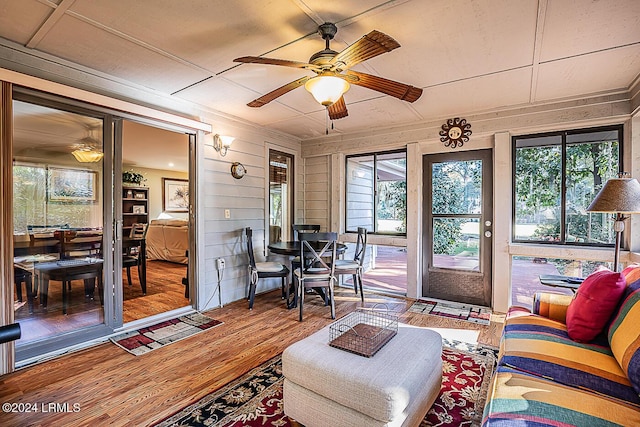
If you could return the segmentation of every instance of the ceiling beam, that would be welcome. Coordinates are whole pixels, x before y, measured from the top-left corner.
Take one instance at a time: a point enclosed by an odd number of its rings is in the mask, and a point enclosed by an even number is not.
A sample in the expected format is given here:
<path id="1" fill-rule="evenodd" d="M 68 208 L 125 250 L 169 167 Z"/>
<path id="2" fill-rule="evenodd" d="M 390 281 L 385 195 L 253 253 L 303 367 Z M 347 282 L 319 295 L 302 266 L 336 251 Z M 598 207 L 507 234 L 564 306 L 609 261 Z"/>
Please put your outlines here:
<path id="1" fill-rule="evenodd" d="M 62 17 L 69 8 L 74 4 L 75 0 L 63 0 L 58 6 L 53 6 L 49 3 L 45 3 L 49 6 L 56 8 L 53 11 L 27 43 L 26 46 L 28 48 L 36 48 L 39 43 L 53 27 Z"/>
<path id="2" fill-rule="evenodd" d="M 541 49 L 545 25 L 547 6 L 547 0 L 540 0 L 538 6 L 538 11 L 536 25 L 536 30 L 532 63 L 532 69 L 530 89 L 530 95 L 529 102 L 532 103 L 536 101 L 536 97 Z"/>

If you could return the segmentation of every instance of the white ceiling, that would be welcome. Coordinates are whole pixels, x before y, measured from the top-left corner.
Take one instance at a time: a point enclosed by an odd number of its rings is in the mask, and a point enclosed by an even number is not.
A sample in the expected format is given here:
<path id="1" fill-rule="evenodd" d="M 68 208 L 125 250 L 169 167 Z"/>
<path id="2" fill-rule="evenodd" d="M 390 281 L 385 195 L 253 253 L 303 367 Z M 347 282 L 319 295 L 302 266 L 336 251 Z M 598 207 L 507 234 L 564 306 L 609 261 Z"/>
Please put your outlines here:
<path id="1" fill-rule="evenodd" d="M 453 117 L 603 93 L 627 92 L 640 76 L 640 0 L 396 0 L 267 0 L 200 1 L 144 0 L 15 0 L 0 2 L 0 37 L 88 68 L 276 130 L 290 134 L 302 140 L 325 134 L 326 111 L 301 87 L 258 109 L 245 106 L 248 102 L 284 84 L 311 73 L 305 70 L 265 65 L 233 63 L 234 58 L 242 56 L 263 56 L 307 62 L 312 54 L 324 48 L 324 42 L 316 32 L 319 23 L 336 22 L 339 31 L 330 47 L 338 52 L 375 28 L 393 37 L 402 47 L 358 65 L 354 69 L 423 88 L 422 98 L 411 104 L 354 85 L 345 96 L 350 116 L 334 122 L 334 133 L 351 132 L 368 128 Z"/>
<path id="2" fill-rule="evenodd" d="M 39 161 L 45 162 L 54 160 L 59 163 L 76 163 L 70 152 L 86 144 L 102 152 L 102 120 L 83 115 L 15 100 L 13 104 L 13 153 L 16 160 Z M 136 167 L 184 172 L 189 170 L 189 142 L 186 134 L 169 131 L 130 121 L 124 119 L 122 134 L 122 162 L 125 168 Z M 91 141 L 82 141 L 87 137 Z M 86 167 L 94 166 L 82 164 Z"/>

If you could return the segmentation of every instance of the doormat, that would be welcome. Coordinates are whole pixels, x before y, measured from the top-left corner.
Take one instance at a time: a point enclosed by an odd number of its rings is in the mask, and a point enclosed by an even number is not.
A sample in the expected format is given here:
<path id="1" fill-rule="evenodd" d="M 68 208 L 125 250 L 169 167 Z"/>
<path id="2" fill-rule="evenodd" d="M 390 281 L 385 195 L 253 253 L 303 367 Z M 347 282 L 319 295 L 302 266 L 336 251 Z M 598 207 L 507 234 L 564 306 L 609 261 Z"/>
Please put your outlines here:
<path id="1" fill-rule="evenodd" d="M 488 308 L 454 302 L 434 300 L 430 299 L 422 299 L 415 302 L 408 310 L 410 312 L 435 315 L 444 317 L 453 318 L 488 326 L 490 323 L 491 310 Z"/>
<path id="2" fill-rule="evenodd" d="M 162 347 L 162 346 L 176 342 L 214 327 L 222 324 L 223 322 L 213 319 L 199 313 L 194 313 L 165 321 L 157 324 L 121 334 L 109 339 L 116 345 L 137 356 L 141 355 Z"/>
<path id="3" fill-rule="evenodd" d="M 262 426 L 297 427 L 301 426 L 283 413 L 281 356 L 279 355 L 262 364 L 223 387 L 207 395 L 157 424 L 158 427 L 181 426 L 235 427 L 247 426 L 251 427 Z M 443 376 L 440 394 L 420 425 L 425 426 L 479 426 L 491 378 L 496 362 L 492 351 L 487 350 L 486 354 L 478 352 L 468 352 L 455 348 L 443 347 L 442 357 L 443 363 Z M 478 345 L 474 348 L 481 349 L 483 345 Z"/>

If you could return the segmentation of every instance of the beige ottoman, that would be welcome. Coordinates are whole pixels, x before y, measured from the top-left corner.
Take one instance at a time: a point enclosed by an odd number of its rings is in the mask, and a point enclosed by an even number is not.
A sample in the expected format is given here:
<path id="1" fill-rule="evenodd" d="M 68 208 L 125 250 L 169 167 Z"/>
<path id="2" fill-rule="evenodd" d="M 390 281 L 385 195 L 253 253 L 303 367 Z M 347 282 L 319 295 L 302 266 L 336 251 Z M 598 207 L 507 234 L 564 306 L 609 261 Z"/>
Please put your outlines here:
<path id="1" fill-rule="evenodd" d="M 434 331 L 399 323 L 397 335 L 372 357 L 368 358 L 347 352 L 327 345 L 330 337 L 329 326 L 286 348 L 282 356 L 282 369 L 285 378 L 283 396 L 285 414 L 307 427 L 346 426 L 417 426 L 424 417 L 438 395 L 441 387 L 442 371 L 442 337 Z"/>

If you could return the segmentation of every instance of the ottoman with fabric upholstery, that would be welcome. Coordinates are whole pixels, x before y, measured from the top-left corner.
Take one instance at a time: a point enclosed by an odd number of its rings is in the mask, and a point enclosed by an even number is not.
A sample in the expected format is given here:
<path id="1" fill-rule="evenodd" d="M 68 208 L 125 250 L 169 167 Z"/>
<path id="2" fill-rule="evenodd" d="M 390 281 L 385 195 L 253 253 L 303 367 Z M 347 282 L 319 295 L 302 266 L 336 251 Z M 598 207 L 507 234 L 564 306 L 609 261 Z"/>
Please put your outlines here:
<path id="1" fill-rule="evenodd" d="M 442 340 L 439 334 L 428 329 L 399 324 L 397 334 L 371 358 L 365 357 L 329 346 L 330 332 L 329 326 L 286 348 L 282 356 L 282 370 L 285 377 L 283 395 L 285 414 L 306 427 L 323 426 L 417 426 L 424 417 L 441 390 L 442 372 Z"/>

